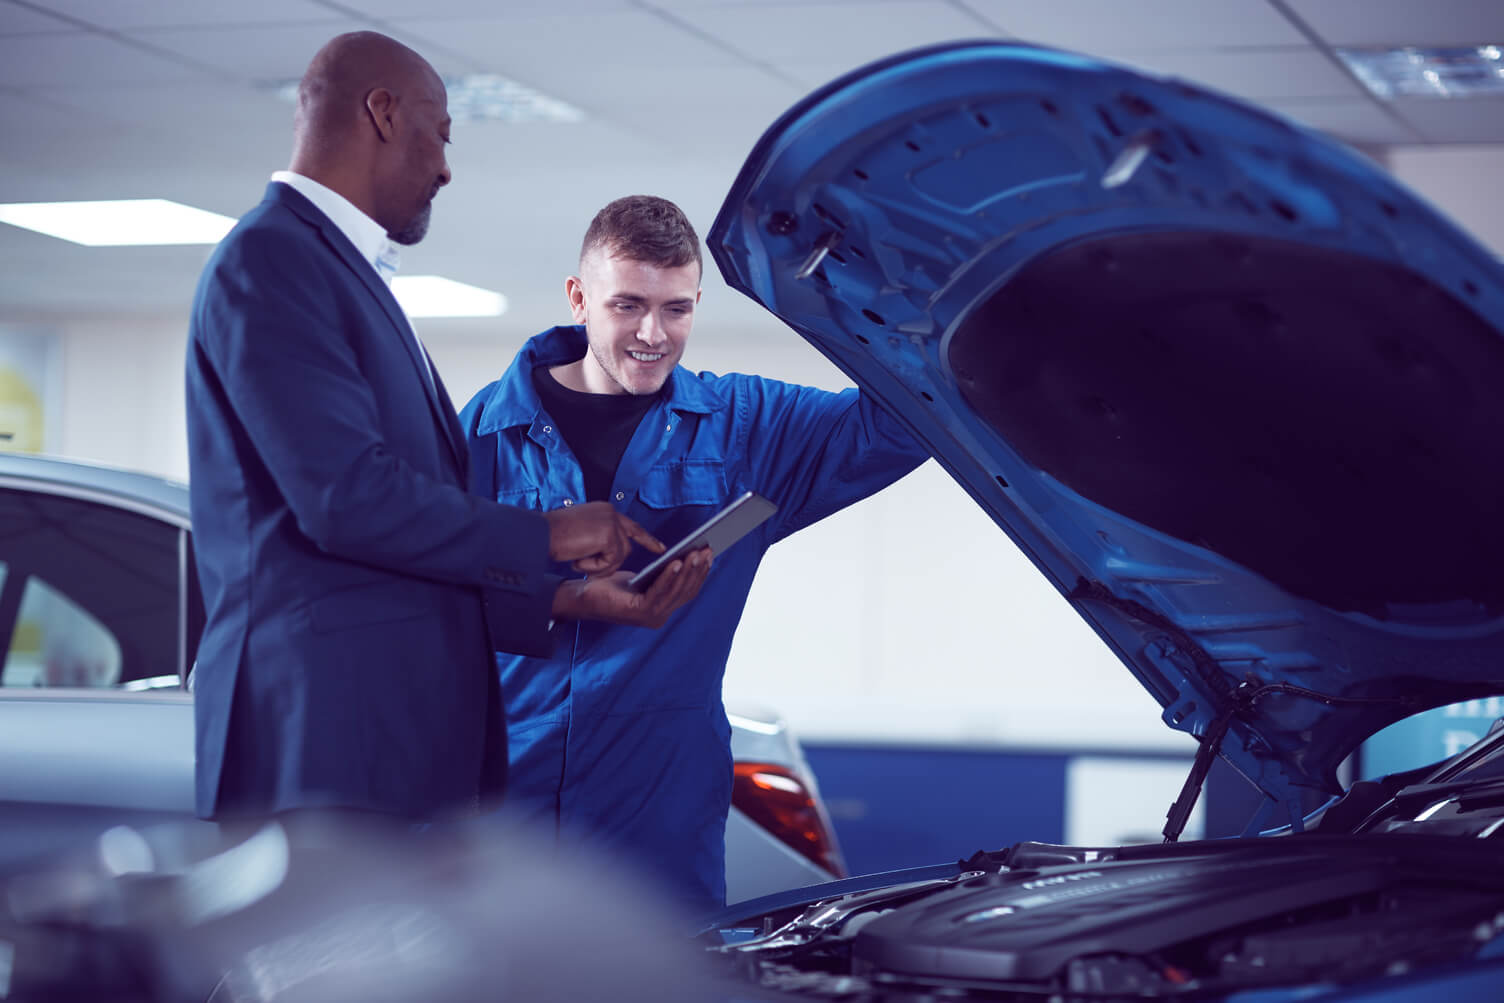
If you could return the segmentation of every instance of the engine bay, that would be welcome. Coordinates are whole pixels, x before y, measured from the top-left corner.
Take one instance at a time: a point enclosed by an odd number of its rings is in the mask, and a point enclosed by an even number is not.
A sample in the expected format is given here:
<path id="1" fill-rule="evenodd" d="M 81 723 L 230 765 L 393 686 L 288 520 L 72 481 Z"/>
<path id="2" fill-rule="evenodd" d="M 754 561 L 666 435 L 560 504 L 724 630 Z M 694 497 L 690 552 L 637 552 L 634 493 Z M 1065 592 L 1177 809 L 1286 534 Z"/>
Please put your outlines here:
<path id="1" fill-rule="evenodd" d="M 776 993 L 819 999 L 909 1001 L 944 999 L 1098 1001 L 1161 999 L 1216 999 L 1249 990 L 1347 985 L 1483 955 L 1504 944 L 1504 875 L 1498 874 L 1499 847 L 1491 841 L 1407 835 L 1307 836 L 1135 846 L 1107 850 L 1023 844 L 969 861 L 979 867 L 950 879 L 906 884 L 834 898 L 764 917 L 756 936 L 712 948 L 739 979 Z"/>

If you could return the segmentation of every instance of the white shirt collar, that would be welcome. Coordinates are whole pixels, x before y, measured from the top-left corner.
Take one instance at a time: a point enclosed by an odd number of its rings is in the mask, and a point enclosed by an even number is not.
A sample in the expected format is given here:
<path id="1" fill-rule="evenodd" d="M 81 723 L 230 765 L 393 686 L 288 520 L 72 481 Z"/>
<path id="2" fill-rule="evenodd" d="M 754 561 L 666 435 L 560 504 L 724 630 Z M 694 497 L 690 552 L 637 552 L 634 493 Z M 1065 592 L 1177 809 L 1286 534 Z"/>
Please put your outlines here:
<path id="1" fill-rule="evenodd" d="M 383 281 L 389 284 L 400 263 L 399 247 L 388 238 L 384 228 L 337 192 L 305 176 L 288 171 L 276 171 L 271 177 L 272 181 L 286 184 L 304 196 L 326 215 L 351 242 L 360 254 L 376 271 Z"/>

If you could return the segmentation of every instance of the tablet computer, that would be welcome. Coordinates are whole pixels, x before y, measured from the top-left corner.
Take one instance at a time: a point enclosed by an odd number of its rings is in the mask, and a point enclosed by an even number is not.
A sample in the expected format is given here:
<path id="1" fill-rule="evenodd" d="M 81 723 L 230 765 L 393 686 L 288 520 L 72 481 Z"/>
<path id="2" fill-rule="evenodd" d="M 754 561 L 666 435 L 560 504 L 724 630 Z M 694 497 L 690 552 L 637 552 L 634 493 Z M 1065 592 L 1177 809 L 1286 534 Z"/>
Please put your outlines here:
<path id="1" fill-rule="evenodd" d="M 718 554 L 770 517 L 777 509 L 773 503 L 749 490 L 734 500 L 695 530 L 670 547 L 628 581 L 627 588 L 638 593 L 646 590 L 664 569 L 672 562 L 701 547 L 709 546 L 714 554 Z"/>

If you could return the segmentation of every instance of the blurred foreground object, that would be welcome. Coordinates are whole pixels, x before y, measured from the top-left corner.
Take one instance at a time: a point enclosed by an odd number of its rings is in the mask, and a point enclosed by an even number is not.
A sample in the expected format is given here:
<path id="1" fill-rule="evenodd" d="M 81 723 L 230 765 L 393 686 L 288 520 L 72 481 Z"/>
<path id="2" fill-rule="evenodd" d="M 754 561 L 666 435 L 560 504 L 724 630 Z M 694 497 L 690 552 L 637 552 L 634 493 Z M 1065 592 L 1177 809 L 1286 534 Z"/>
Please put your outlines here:
<path id="1" fill-rule="evenodd" d="M 170 825 L 141 831 L 121 827 L 104 834 L 90 855 L 74 854 L 53 866 L 8 877 L 0 925 L 0 998 L 25 1001 L 60 1000 L 245 1003 L 337 1003 L 341 1001 L 610 1000 L 679 1000 L 708 998 L 701 960 L 683 935 L 684 921 L 665 910 L 651 891 L 612 872 L 599 861 L 562 860 L 522 828 L 487 820 L 416 834 L 383 821 L 329 814 L 267 823 L 227 849 L 207 853 L 196 831 Z"/>

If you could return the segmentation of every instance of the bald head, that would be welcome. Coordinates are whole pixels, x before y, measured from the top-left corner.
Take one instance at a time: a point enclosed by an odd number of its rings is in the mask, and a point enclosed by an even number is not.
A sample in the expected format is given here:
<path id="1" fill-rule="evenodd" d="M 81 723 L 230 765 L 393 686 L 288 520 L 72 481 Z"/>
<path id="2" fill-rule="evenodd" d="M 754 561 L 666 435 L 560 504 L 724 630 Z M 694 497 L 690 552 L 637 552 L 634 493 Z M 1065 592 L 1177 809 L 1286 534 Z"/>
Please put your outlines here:
<path id="1" fill-rule="evenodd" d="M 449 120 L 443 81 L 421 55 L 397 41 L 379 33 L 364 31 L 338 35 L 317 52 L 300 82 L 291 169 L 334 189 L 386 228 L 394 240 L 412 244 L 426 232 L 429 200 L 450 178 L 442 147 L 448 142 Z"/>
<path id="2" fill-rule="evenodd" d="M 344 137 L 359 124 L 360 114 L 366 95 L 375 89 L 384 88 L 399 92 L 410 89 L 426 75 L 436 78 L 433 70 L 419 54 L 391 38 L 375 32 L 363 31 L 340 35 L 324 45 L 314 57 L 299 84 L 296 136 L 299 147 L 328 144 Z"/>

